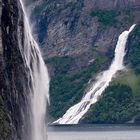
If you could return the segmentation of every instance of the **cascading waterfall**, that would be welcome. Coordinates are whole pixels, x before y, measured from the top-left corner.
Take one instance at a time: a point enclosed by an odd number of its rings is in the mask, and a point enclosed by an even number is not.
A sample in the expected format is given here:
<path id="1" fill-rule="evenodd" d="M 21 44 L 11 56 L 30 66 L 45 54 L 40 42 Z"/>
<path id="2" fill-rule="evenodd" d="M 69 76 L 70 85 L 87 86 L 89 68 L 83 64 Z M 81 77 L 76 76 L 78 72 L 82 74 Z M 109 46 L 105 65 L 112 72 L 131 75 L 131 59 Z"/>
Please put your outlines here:
<path id="1" fill-rule="evenodd" d="M 115 56 L 109 69 L 103 72 L 102 73 L 98 78 L 96 82 L 93 85 L 90 91 L 86 93 L 86 94 L 82 99 L 80 102 L 73 106 L 69 109 L 67 111 L 61 118 L 54 122 L 54 123 L 63 124 L 77 124 L 79 121 L 83 116 L 89 109 L 91 105 L 97 102 L 99 98 L 102 94 L 105 89 L 109 86 L 109 84 L 114 76 L 115 76 L 116 72 L 123 69 L 124 67 L 123 62 L 125 54 L 126 54 L 125 49 L 126 44 L 127 40 L 128 37 L 130 32 L 134 29 L 135 25 L 135 24 L 130 27 L 129 31 L 125 31 L 119 36 L 115 51 Z"/>
<path id="2" fill-rule="evenodd" d="M 49 93 L 48 95 L 49 89 L 49 78 L 47 70 L 44 62 L 40 52 L 38 44 L 37 44 L 32 35 L 27 16 L 23 5 L 22 0 L 20 0 L 21 5 L 23 10 L 24 26 L 24 52 L 23 56 L 27 67 L 29 70 L 29 74 L 31 79 L 30 86 L 30 92 L 31 92 L 29 96 L 29 104 L 31 109 L 30 112 L 30 129 L 31 136 L 30 136 L 29 140 L 47 140 L 46 129 L 46 110 L 47 100 L 49 100 Z"/>

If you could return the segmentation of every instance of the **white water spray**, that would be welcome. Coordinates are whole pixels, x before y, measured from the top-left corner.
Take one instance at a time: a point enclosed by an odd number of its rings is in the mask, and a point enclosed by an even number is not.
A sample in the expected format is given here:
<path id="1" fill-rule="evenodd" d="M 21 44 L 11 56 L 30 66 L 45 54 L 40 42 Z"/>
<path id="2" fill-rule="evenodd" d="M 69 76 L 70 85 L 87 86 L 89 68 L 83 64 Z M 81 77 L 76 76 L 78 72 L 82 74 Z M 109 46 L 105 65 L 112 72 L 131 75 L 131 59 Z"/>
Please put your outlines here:
<path id="1" fill-rule="evenodd" d="M 45 124 L 46 116 L 46 109 L 47 101 L 49 98 L 49 93 L 48 95 L 49 89 L 49 78 L 47 70 L 44 62 L 40 52 L 38 44 L 37 44 L 32 35 L 27 16 L 23 5 L 22 0 L 20 0 L 21 5 L 23 10 L 24 26 L 24 51 L 23 49 L 21 53 L 25 53 L 23 55 L 25 62 L 26 65 L 29 70 L 29 75 L 31 79 L 30 88 L 31 93 L 30 94 L 30 101 L 31 111 L 30 116 L 31 124 L 30 128 L 31 134 L 30 139 L 33 140 L 47 140 L 46 127 L 46 122 Z"/>
<path id="2" fill-rule="evenodd" d="M 99 98 L 102 94 L 105 89 L 109 86 L 109 84 L 114 76 L 115 76 L 116 72 L 123 69 L 124 67 L 123 62 L 125 54 L 126 54 L 125 49 L 126 44 L 127 40 L 128 37 L 130 32 L 134 29 L 135 25 L 136 24 L 132 25 L 129 31 L 125 31 L 119 36 L 115 51 L 115 56 L 113 61 L 109 69 L 103 72 L 102 74 L 93 85 L 90 91 L 86 93 L 86 94 L 82 99 L 80 102 L 73 106 L 69 109 L 68 108 L 67 112 L 63 115 L 64 116 L 53 123 L 64 124 L 77 124 L 79 121 L 83 116 L 89 109 L 91 105 L 97 102 Z"/>

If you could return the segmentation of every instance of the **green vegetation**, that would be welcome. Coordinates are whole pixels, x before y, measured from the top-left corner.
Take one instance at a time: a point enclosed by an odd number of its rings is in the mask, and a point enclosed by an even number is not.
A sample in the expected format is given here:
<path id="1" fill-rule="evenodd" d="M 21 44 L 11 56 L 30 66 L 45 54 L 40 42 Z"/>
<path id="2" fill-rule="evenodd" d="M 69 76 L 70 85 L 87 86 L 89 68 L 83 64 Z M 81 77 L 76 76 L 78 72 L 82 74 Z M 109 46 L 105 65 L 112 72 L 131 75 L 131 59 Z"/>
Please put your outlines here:
<path id="1" fill-rule="evenodd" d="M 10 122 L 8 120 L 7 114 L 8 114 L 5 109 L 3 105 L 2 104 L 1 105 L 2 101 L 0 96 L 0 140 L 4 140 L 8 139 L 11 133 L 11 129 Z"/>
<path id="2" fill-rule="evenodd" d="M 119 12 L 114 10 L 94 10 L 89 14 L 93 17 L 97 16 L 99 21 L 100 22 L 105 25 L 112 26 L 113 25 L 114 26 L 117 22 L 116 18 L 119 14 Z"/>
<path id="3" fill-rule="evenodd" d="M 121 21 L 120 26 L 122 26 L 126 27 L 126 26 L 134 23 L 134 14 L 133 16 L 134 8 L 133 10 L 129 7 L 127 7 L 125 8 L 120 11 L 123 18 L 124 19 L 121 19 L 120 23 Z"/>
<path id="4" fill-rule="evenodd" d="M 131 88 L 130 87 L 126 85 L 116 84 L 117 85 L 113 85 L 107 88 L 103 94 L 103 95 L 99 102 L 92 106 L 90 110 L 86 116 L 84 120 L 87 123 L 124 123 L 130 121 L 134 115 L 138 114 L 138 109 L 135 102 L 134 103 L 134 99 Z"/>
<path id="5" fill-rule="evenodd" d="M 126 73 L 114 79 L 111 84 L 105 91 L 102 96 L 100 100 L 94 105 L 93 104 L 91 108 L 85 116 L 85 118 L 81 121 L 88 123 L 128 123 L 129 121 L 137 123 L 140 123 L 140 25 L 137 25 L 134 30 L 130 35 L 128 43 L 129 50 L 127 55 L 128 67 L 130 67 Z"/>
<path id="6" fill-rule="evenodd" d="M 70 2 L 68 3 L 67 3 L 65 7 L 68 8 L 74 9 L 73 10 L 77 8 L 77 2 Z"/>
<path id="7" fill-rule="evenodd" d="M 38 5 L 34 8 L 32 16 L 33 15 L 35 17 L 39 16 L 46 6 L 47 2 L 43 2 L 42 4 Z"/>
<path id="8" fill-rule="evenodd" d="M 54 57 L 46 61 L 46 63 L 51 63 L 55 69 L 54 73 L 58 75 L 59 73 L 59 75 L 67 73 L 70 68 L 71 64 L 73 60 L 72 58 L 68 57 Z"/>
<path id="9" fill-rule="evenodd" d="M 92 106 L 88 113 L 86 115 L 83 121 L 87 123 L 126 123 L 130 121 L 138 123 L 140 123 L 140 73 L 140 25 L 138 25 L 131 34 L 129 38 L 128 47 L 129 45 L 129 51 L 127 57 L 129 66 L 131 67 L 126 74 L 119 77 L 115 78 L 111 84 L 105 91 L 99 102 Z"/>
<path id="10" fill-rule="evenodd" d="M 73 58 L 65 57 L 60 58 L 58 57 L 52 58 L 52 59 L 47 61 L 46 63 L 52 64 L 55 68 L 54 73 L 55 71 L 55 76 L 51 78 L 50 91 L 51 104 L 49 110 L 51 116 L 55 118 L 57 118 L 63 115 L 67 109 L 79 101 L 82 97 L 83 96 L 86 85 L 91 77 L 93 77 L 99 70 L 102 64 L 103 65 L 107 60 L 108 59 L 104 56 L 95 60 L 94 63 L 91 64 L 86 67 L 82 68 L 82 69 L 71 74 L 70 71 L 70 69 L 74 63 L 74 59 Z"/>
<path id="11" fill-rule="evenodd" d="M 87 27 L 90 25 L 86 22 L 88 21 L 81 21 L 81 25 Z"/>
<path id="12" fill-rule="evenodd" d="M 40 11 L 41 13 L 44 8 L 44 5 L 43 4 L 41 5 L 37 5 L 34 9 L 34 14 L 40 14 Z"/>
<path id="13" fill-rule="evenodd" d="M 140 25 L 137 25 L 135 29 L 132 33 L 130 37 L 130 40 L 132 41 L 129 42 L 131 46 L 130 45 L 131 48 L 130 49 L 129 56 L 128 57 L 131 65 L 134 69 L 136 73 L 136 74 L 140 74 Z"/>
<path id="14" fill-rule="evenodd" d="M 80 10 L 83 4 L 83 1 L 81 0 L 80 2 L 80 0 L 76 2 L 72 2 L 72 1 L 67 3 L 64 8 L 64 9 L 68 8 L 72 9 L 70 10 L 72 11 L 76 9 Z"/>
<path id="15" fill-rule="evenodd" d="M 123 9 L 123 13 L 126 15 L 131 15 L 132 11 L 133 10 L 129 7 L 127 7 Z"/>
<path id="16" fill-rule="evenodd" d="M 130 15 L 129 16 L 125 16 L 124 19 L 121 24 L 123 24 L 123 22 L 127 25 L 135 23 L 134 22 L 134 17 Z"/>
<path id="17" fill-rule="evenodd" d="M 140 83 L 140 75 L 136 75 L 134 71 L 130 69 L 128 69 L 128 71 L 122 76 L 121 76 L 114 78 L 113 82 L 111 83 L 114 84 L 118 84 L 116 83 L 125 84 L 130 87 L 131 87 L 131 88 L 133 92 L 133 93 L 137 93 L 140 89 L 140 85 L 139 87 Z"/>
<path id="18" fill-rule="evenodd" d="M 140 111 L 135 118 L 135 122 L 138 123 L 140 123 Z"/>
<path id="19" fill-rule="evenodd" d="M 126 58 L 128 62 L 128 67 L 130 67 L 126 73 L 114 79 L 110 86 L 106 89 L 104 93 L 99 102 L 92 106 L 88 113 L 87 113 L 82 121 L 88 123 L 126 123 L 133 120 L 135 122 L 139 123 L 140 121 L 140 64 L 140 26 L 137 26 L 131 34 L 129 38 L 128 45 L 129 50 Z M 72 72 L 71 70 L 74 64 L 75 58 L 67 57 L 55 57 L 50 59 L 46 63 L 53 65 L 54 71 L 54 75 L 51 80 L 50 93 L 51 101 L 51 105 L 49 109 L 50 115 L 56 119 L 63 115 L 67 109 L 78 102 L 79 102 L 83 95 L 87 86 L 88 81 L 98 73 L 101 68 L 101 66 L 107 62 L 109 58 L 106 56 L 102 56 L 97 59 L 92 63 L 78 71 Z"/>

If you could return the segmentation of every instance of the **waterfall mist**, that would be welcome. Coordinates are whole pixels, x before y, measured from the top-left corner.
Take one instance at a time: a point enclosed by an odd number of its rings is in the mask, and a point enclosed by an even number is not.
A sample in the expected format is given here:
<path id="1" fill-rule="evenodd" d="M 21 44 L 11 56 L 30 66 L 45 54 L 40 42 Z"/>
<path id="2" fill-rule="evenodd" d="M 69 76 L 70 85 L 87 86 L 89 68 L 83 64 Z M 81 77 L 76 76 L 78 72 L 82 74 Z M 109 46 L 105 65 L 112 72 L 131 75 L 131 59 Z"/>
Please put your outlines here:
<path id="1" fill-rule="evenodd" d="M 28 99 L 28 104 L 27 109 L 29 105 L 29 107 L 28 112 L 29 110 L 29 116 L 27 117 L 25 116 L 26 119 L 30 120 L 29 125 L 28 123 L 28 128 L 26 128 L 26 124 L 23 128 L 23 129 L 27 129 L 29 132 L 30 136 L 26 136 L 25 132 L 24 134 L 23 132 L 23 140 L 45 140 L 47 139 L 46 128 L 46 113 L 47 99 L 49 102 L 49 78 L 48 74 L 47 69 L 44 62 L 40 52 L 39 47 L 37 43 L 34 39 L 32 35 L 31 29 L 29 23 L 24 7 L 22 0 L 20 0 L 21 6 L 22 6 L 24 22 L 24 48 L 21 53 L 23 53 L 23 57 L 25 61 L 26 67 L 27 67 L 29 71 L 30 83 L 30 91 Z M 25 123 L 27 123 L 25 119 Z"/>
<path id="2" fill-rule="evenodd" d="M 92 87 L 89 92 L 87 92 L 80 102 L 68 109 L 65 114 L 61 118 L 54 122 L 54 123 L 63 124 L 77 124 L 79 121 L 85 114 L 89 109 L 91 105 L 97 102 L 99 98 L 107 87 L 108 87 L 110 82 L 117 72 L 118 71 L 123 69 L 124 67 L 123 62 L 125 54 L 126 54 L 125 49 L 125 48 L 129 34 L 134 28 L 135 26 L 135 24 L 130 27 L 129 31 L 125 31 L 119 36 L 115 51 L 114 58 L 111 65 L 110 65 L 109 69 L 103 72 L 102 73 L 98 78 L 96 82 L 92 85 Z"/>

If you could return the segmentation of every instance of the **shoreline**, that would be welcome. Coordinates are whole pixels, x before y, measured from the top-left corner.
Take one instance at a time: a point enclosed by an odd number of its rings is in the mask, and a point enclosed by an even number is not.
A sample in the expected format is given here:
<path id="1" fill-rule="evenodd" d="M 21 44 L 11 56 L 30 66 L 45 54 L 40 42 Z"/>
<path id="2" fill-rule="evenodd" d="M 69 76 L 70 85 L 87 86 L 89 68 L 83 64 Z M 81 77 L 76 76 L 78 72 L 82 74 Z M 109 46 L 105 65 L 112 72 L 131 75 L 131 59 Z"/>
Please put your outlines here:
<path id="1" fill-rule="evenodd" d="M 49 125 L 48 127 L 48 131 L 51 131 L 49 132 L 54 131 L 58 132 L 65 131 L 76 131 L 79 132 L 77 131 L 81 132 L 79 131 L 85 132 L 90 131 L 88 132 L 93 131 L 118 131 L 122 130 L 123 131 L 127 131 L 140 130 L 140 124 L 80 124 L 76 125 Z"/>

